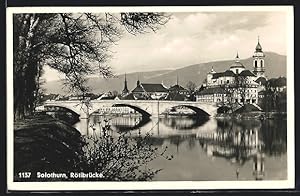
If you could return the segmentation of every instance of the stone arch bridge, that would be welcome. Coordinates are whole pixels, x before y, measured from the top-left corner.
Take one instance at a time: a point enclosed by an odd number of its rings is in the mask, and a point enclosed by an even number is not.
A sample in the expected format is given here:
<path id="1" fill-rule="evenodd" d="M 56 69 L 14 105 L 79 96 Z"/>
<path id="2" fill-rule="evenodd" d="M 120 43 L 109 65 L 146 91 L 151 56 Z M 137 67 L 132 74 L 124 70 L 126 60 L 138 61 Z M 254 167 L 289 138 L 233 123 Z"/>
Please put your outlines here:
<path id="1" fill-rule="evenodd" d="M 157 117 L 162 114 L 166 111 L 170 109 L 175 107 L 182 106 L 186 107 L 194 111 L 197 115 L 214 116 L 217 114 L 218 106 L 214 103 L 204 103 L 189 101 L 175 101 L 153 100 L 92 100 L 88 102 L 84 103 L 85 102 L 79 101 L 46 101 L 44 104 L 45 109 L 47 112 L 47 108 L 55 107 L 59 107 L 64 108 L 70 110 L 79 115 L 79 118 L 82 120 L 88 119 L 91 114 L 104 107 L 129 107 L 142 114 L 143 117 Z"/>
<path id="2" fill-rule="evenodd" d="M 53 106 L 54 107 L 60 107 L 65 108 L 74 112 L 80 116 L 80 118 L 88 118 L 90 114 L 96 112 L 99 108 L 108 107 L 128 107 L 133 109 L 141 114 L 146 117 L 151 117 L 149 116 L 157 117 L 162 114 L 167 110 L 174 107 L 183 106 L 192 110 L 197 113 L 195 114 L 202 115 L 215 116 L 217 113 L 217 108 L 216 104 L 210 103 L 202 103 L 190 101 L 173 101 L 151 100 L 92 100 L 87 103 L 89 104 L 84 104 L 84 102 L 78 101 L 46 101 L 44 106 L 49 107 Z"/>

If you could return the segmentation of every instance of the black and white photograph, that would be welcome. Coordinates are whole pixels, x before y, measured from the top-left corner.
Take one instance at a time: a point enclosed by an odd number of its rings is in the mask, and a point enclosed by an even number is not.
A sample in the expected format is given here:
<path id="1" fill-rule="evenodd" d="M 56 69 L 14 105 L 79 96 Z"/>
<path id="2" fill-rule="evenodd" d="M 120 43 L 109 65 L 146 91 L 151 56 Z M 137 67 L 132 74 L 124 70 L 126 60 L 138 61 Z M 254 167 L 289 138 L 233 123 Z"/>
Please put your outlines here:
<path id="1" fill-rule="evenodd" d="M 8 103 L 7 120 L 7 177 L 9 190 L 140 190 L 185 189 L 265 189 L 294 188 L 294 61 L 293 6 L 243 6 L 147 7 L 7 7 L 7 99 Z"/>

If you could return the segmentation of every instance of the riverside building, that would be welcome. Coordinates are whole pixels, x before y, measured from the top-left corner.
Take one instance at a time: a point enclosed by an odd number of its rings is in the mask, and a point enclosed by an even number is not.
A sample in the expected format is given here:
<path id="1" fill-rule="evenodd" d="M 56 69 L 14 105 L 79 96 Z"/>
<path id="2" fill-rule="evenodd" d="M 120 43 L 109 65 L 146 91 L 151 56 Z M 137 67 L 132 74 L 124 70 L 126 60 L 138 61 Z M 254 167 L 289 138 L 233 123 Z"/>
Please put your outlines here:
<path id="1" fill-rule="evenodd" d="M 244 65 L 240 61 L 239 55 L 237 53 L 235 60 L 228 69 L 223 72 L 217 72 L 212 68 L 210 72 L 207 74 L 206 81 L 203 85 L 204 89 L 197 93 L 196 97 L 196 101 L 204 102 L 225 103 L 232 102 L 241 103 L 245 103 L 258 104 L 258 95 L 259 91 L 263 90 L 263 85 L 266 81 L 265 72 L 265 64 L 264 60 L 265 56 L 262 49 L 259 39 L 253 55 L 253 71 L 246 69 Z"/>

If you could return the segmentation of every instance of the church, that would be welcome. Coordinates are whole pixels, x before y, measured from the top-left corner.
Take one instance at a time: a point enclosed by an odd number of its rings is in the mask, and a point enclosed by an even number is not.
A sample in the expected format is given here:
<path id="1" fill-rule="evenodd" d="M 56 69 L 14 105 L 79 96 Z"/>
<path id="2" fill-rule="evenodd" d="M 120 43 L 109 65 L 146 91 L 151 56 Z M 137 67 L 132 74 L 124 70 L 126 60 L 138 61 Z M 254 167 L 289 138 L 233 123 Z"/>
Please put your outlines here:
<path id="1" fill-rule="evenodd" d="M 119 99 L 126 100 L 150 100 L 148 99 L 157 100 L 161 100 L 166 98 L 169 93 L 168 88 L 162 84 L 152 83 L 141 83 L 139 79 L 137 81 L 136 86 L 131 92 L 128 90 L 127 83 L 126 75 L 125 73 L 124 87 L 120 96 Z"/>
<path id="2" fill-rule="evenodd" d="M 166 98 L 169 92 L 168 93 L 168 88 L 161 83 L 162 84 L 154 83 L 141 83 L 138 79 L 136 87 L 132 90 L 132 92 L 133 96 L 137 98 L 135 99 L 147 99 L 158 100 L 162 100 Z"/>
<path id="3" fill-rule="evenodd" d="M 177 83 L 169 88 L 167 87 L 162 83 L 141 83 L 139 79 L 137 81 L 136 86 L 131 92 L 128 90 L 127 83 L 126 75 L 125 73 L 124 83 L 124 87 L 122 91 L 121 96 L 118 96 L 118 99 L 127 100 L 163 100 L 182 101 L 187 100 L 189 97 L 189 91 L 180 85 L 179 86 L 178 77 L 177 75 Z"/>
<path id="4" fill-rule="evenodd" d="M 203 89 L 197 93 L 196 97 L 196 101 L 204 102 L 225 103 L 234 102 L 243 104 L 247 103 L 256 104 L 258 103 L 258 95 L 259 91 L 263 90 L 263 85 L 266 81 L 265 70 L 265 64 L 264 60 L 265 56 L 258 38 L 258 40 L 252 59 L 253 63 L 253 71 L 246 69 L 244 65 L 240 61 L 239 55 L 237 54 L 235 59 L 228 69 L 223 72 L 218 72 L 214 71 L 213 66 L 209 73 L 207 73 L 206 81 L 203 84 Z"/>

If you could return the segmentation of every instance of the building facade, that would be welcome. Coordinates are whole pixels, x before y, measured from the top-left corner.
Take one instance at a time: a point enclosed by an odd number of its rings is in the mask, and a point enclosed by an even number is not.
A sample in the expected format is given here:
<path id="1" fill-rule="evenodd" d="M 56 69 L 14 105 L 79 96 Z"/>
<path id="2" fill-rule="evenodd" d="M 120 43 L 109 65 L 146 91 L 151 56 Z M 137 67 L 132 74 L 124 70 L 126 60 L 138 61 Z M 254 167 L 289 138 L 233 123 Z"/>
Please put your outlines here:
<path id="1" fill-rule="evenodd" d="M 167 86 L 166 88 L 163 84 L 149 83 L 140 83 L 139 79 L 137 82 L 137 85 L 132 91 L 133 96 L 137 99 L 149 99 L 158 100 L 165 99 L 167 96 L 169 92 Z"/>
<path id="2" fill-rule="evenodd" d="M 109 114 L 133 114 L 138 113 L 135 110 L 129 107 L 125 107 L 121 106 L 117 107 L 112 107 L 106 106 L 108 107 L 102 107 L 98 109 L 95 113 L 98 114 L 102 115 Z"/>
<path id="3" fill-rule="evenodd" d="M 180 101 L 184 101 L 189 100 L 190 96 L 190 92 L 179 84 L 178 80 L 178 76 L 177 75 L 177 80 L 175 85 L 170 86 L 169 91 L 169 93 L 167 97 L 166 98 L 167 100 Z"/>
<path id="4" fill-rule="evenodd" d="M 265 56 L 262 49 L 259 39 L 254 52 L 253 59 L 253 71 L 246 69 L 244 65 L 240 61 L 239 55 L 237 53 L 235 60 L 228 70 L 226 70 L 223 72 L 217 72 L 212 68 L 210 72 L 207 74 L 206 81 L 203 85 L 204 89 L 198 92 L 196 96 L 196 101 L 204 102 L 225 103 L 233 102 L 245 104 L 245 103 L 258 104 L 258 95 L 259 91 L 263 90 L 263 85 L 266 81 L 265 72 L 265 65 L 264 58 Z"/>
<path id="5" fill-rule="evenodd" d="M 127 83 L 126 75 L 125 73 L 124 82 L 124 86 L 122 91 L 120 95 L 116 97 L 116 99 L 121 100 L 150 100 L 148 99 L 155 100 L 168 100 L 181 101 L 188 100 L 190 94 L 188 90 L 181 86 L 178 82 L 178 75 L 177 77 L 177 81 L 175 85 L 170 86 L 170 88 L 167 88 L 162 82 L 161 84 L 157 83 L 141 83 L 138 78 L 136 85 L 136 86 L 131 92 L 128 90 Z"/>

